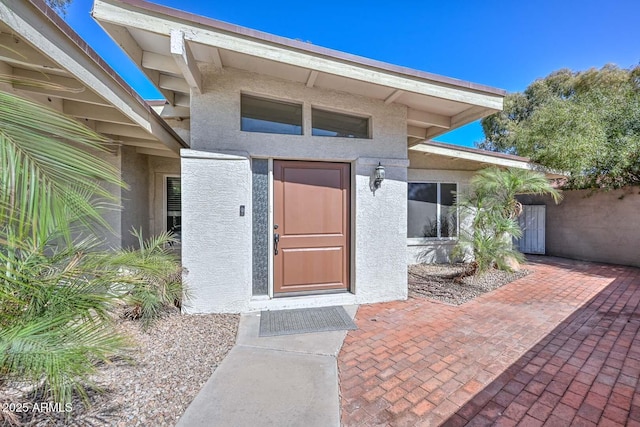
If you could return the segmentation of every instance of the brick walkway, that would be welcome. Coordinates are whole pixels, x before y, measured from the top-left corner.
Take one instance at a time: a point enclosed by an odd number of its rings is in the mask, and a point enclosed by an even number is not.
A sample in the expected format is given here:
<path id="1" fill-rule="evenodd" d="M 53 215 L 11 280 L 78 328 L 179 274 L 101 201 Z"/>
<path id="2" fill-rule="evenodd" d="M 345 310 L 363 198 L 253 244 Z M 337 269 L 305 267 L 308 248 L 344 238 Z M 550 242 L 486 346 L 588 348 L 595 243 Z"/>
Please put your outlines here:
<path id="1" fill-rule="evenodd" d="M 640 425 L 640 394 L 637 390 L 640 373 L 640 341 L 634 341 L 640 327 L 640 269 L 578 262 L 551 258 L 537 258 L 526 267 L 534 272 L 528 276 L 458 307 L 417 298 L 406 301 L 361 306 L 355 318 L 360 329 L 348 333 L 338 360 L 342 403 L 342 423 L 346 426 L 370 426 L 503 425 L 552 426 L 583 425 L 587 426 Z"/>

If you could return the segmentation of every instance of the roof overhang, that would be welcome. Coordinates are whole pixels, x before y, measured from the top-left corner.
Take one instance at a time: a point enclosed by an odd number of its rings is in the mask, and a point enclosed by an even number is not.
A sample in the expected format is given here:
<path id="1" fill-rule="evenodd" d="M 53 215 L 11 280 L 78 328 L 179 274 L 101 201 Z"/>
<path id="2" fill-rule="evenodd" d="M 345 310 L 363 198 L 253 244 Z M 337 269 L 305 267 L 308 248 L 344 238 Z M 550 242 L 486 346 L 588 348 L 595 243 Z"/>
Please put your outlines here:
<path id="1" fill-rule="evenodd" d="M 549 179 L 555 179 L 564 178 L 565 174 L 550 170 L 532 162 L 529 158 L 467 147 L 463 147 L 431 141 L 425 141 L 410 148 L 411 152 L 424 154 L 430 157 L 434 158 L 434 164 L 442 164 L 444 159 L 449 165 L 452 162 L 458 162 L 456 167 L 471 170 L 478 170 L 485 167 L 494 166 L 504 168 L 514 168 L 530 170 L 541 172 Z M 463 162 L 466 166 L 461 165 Z"/>
<path id="2" fill-rule="evenodd" d="M 506 92 L 498 89 L 388 64 L 249 29 L 139 0 L 95 0 L 92 15 L 159 89 L 172 107 L 182 107 L 183 114 L 188 114 L 190 94 L 203 91 L 200 65 L 246 70 L 296 82 L 308 86 L 340 91 L 377 99 L 387 104 L 399 104 L 407 106 L 407 136 L 409 146 L 439 135 L 501 110 Z"/>
<path id="3" fill-rule="evenodd" d="M 128 85 L 51 9 L 42 0 L 3 0 L 0 4 L 0 73 L 12 76 L 14 81 L 12 90 L 34 99 L 57 106 L 66 114 L 74 117 L 113 140 L 126 145 L 134 146 L 139 153 L 169 157 L 179 157 L 179 149 L 189 147 L 150 106 Z M 73 90 L 58 90 L 40 85 L 20 84 L 28 81 L 59 85 Z"/>

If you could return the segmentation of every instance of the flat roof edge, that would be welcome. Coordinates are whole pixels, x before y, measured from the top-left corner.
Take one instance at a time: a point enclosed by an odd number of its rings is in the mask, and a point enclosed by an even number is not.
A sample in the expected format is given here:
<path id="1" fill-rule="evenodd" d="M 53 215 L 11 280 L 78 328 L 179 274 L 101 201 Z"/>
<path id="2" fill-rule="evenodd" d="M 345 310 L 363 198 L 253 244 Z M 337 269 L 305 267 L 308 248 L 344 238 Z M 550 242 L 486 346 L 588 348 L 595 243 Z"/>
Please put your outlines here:
<path id="1" fill-rule="evenodd" d="M 461 146 L 429 140 L 417 145 L 424 145 L 442 148 L 455 150 L 481 155 L 528 163 L 531 163 L 531 159 L 527 157 L 518 156 L 516 155 L 486 150 L 470 147 Z"/>
<path id="2" fill-rule="evenodd" d="M 335 50 L 288 38 L 236 25 L 188 12 L 142 0 L 102 0 L 108 3 L 124 5 L 152 13 L 164 15 L 175 20 L 180 20 L 200 26 L 212 28 L 239 36 L 251 38 L 316 55 L 325 57 L 340 61 L 350 62 L 362 66 L 374 68 L 388 72 L 399 74 L 408 77 L 421 79 L 451 86 L 498 96 L 505 96 L 507 91 L 502 89 L 405 67 Z"/>

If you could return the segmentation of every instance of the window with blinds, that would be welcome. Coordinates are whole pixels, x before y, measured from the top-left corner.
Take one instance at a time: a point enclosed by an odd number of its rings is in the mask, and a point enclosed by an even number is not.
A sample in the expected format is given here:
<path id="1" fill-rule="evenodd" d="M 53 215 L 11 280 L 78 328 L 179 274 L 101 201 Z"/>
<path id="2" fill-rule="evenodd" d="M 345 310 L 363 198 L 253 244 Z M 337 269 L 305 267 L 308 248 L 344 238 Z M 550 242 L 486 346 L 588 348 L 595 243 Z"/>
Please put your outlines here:
<path id="1" fill-rule="evenodd" d="M 181 177 L 166 177 L 166 230 L 174 234 L 178 241 L 180 240 L 181 236 Z"/>

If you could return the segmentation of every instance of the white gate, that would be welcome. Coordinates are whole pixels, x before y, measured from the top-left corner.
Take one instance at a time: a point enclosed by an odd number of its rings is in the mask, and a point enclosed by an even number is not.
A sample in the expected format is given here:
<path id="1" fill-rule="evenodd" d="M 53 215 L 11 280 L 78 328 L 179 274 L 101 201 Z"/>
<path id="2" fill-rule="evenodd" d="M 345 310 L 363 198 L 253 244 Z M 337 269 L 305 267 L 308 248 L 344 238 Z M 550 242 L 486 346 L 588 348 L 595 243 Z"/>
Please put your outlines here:
<path id="1" fill-rule="evenodd" d="M 523 233 L 521 238 L 517 242 L 519 252 L 527 254 L 545 254 L 545 231 L 546 209 L 546 205 L 523 205 L 523 211 L 518 220 Z"/>

